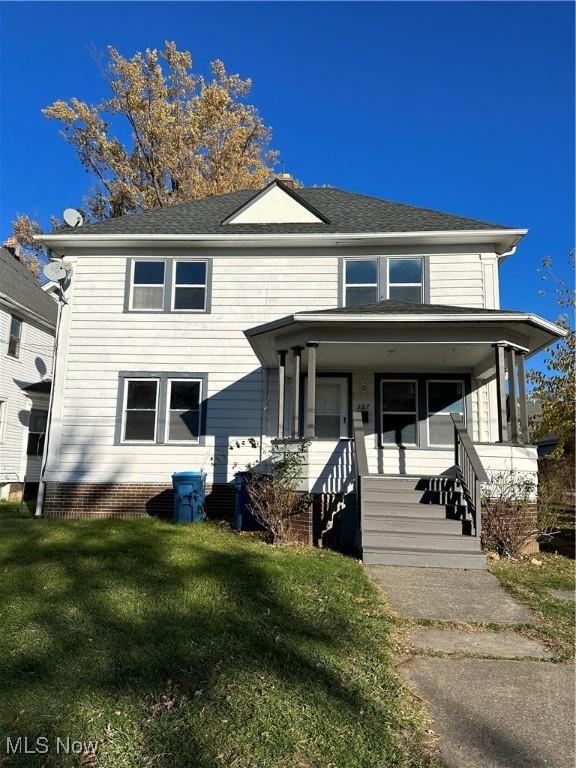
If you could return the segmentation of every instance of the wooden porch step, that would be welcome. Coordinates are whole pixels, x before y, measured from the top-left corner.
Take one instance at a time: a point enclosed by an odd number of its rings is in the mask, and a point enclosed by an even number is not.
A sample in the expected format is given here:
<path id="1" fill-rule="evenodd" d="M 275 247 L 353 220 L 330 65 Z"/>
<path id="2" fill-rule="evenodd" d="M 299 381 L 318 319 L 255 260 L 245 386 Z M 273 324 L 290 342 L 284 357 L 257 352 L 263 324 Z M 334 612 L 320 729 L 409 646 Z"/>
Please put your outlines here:
<path id="1" fill-rule="evenodd" d="M 467 536 L 460 533 L 441 533 L 428 534 L 424 532 L 386 532 L 365 527 L 363 531 L 363 548 L 378 547 L 382 546 L 388 549 L 407 549 L 414 551 L 434 552 L 432 551 L 465 552 L 472 554 L 480 552 L 480 540 L 474 536 Z"/>
<path id="2" fill-rule="evenodd" d="M 462 505 L 414 503 L 401 500 L 385 504 L 383 504 L 379 501 L 369 501 L 364 503 L 363 508 L 363 513 L 365 519 L 373 515 L 380 515 L 410 517 L 414 517 L 424 519 L 432 518 L 439 519 L 458 519 L 464 511 Z"/>
<path id="3" fill-rule="evenodd" d="M 363 562 L 368 565 L 391 565 L 404 566 L 450 568 L 459 569 L 486 570 L 486 557 L 479 553 L 459 553 L 439 550 L 433 551 L 411 550 L 407 548 L 365 547 L 363 553 Z"/>
<path id="4" fill-rule="evenodd" d="M 385 533 L 387 537 L 396 533 L 400 534 L 407 533 L 426 535 L 440 534 L 462 536 L 463 532 L 463 524 L 459 520 L 443 518 L 427 518 L 404 516 L 373 515 L 365 519 L 365 533 L 381 532 Z"/>

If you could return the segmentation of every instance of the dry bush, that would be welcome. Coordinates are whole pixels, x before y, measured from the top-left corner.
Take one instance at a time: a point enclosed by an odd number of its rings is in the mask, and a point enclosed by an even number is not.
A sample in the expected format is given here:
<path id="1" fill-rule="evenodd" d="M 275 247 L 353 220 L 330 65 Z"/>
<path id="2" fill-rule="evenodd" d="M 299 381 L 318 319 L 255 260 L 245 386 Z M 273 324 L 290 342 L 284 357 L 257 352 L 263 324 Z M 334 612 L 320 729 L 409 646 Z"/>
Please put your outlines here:
<path id="1" fill-rule="evenodd" d="M 532 479 L 524 477 L 514 472 L 505 472 L 493 475 L 489 483 L 483 487 L 482 520 L 482 544 L 484 548 L 495 551 L 502 555 L 513 556 L 519 555 L 524 545 L 539 533 L 535 499 L 536 486 Z"/>
<path id="2" fill-rule="evenodd" d="M 270 461 L 272 469 L 270 474 L 253 472 L 246 483 L 250 501 L 250 508 L 254 517 L 270 534 L 274 543 L 289 541 L 292 536 L 290 521 L 293 517 L 303 511 L 310 504 L 311 498 L 310 494 L 303 494 L 298 490 L 301 484 L 307 455 L 308 443 L 302 443 L 293 451 L 283 444 L 273 446 Z"/>

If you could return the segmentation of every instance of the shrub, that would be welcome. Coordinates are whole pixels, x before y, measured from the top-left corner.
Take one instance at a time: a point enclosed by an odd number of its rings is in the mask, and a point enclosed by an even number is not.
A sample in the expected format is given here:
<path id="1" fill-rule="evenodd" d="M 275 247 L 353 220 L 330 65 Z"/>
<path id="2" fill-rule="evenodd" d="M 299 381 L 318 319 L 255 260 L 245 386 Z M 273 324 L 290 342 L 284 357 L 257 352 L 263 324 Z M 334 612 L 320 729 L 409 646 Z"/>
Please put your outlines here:
<path id="1" fill-rule="evenodd" d="M 264 473 L 253 469 L 247 483 L 247 488 L 250 499 L 250 507 L 255 519 L 269 532 L 274 543 L 284 542 L 292 538 L 291 519 L 307 508 L 311 501 L 311 495 L 299 491 L 302 482 L 309 443 L 304 441 L 293 448 L 287 443 L 273 443 L 269 461 L 271 468 L 270 473 Z"/>
<path id="2" fill-rule="evenodd" d="M 485 549 L 494 550 L 503 555 L 514 556 L 519 555 L 524 545 L 538 534 L 538 528 L 535 499 L 536 486 L 532 479 L 513 472 L 493 473 L 490 482 L 483 487 L 482 518 L 482 543 Z"/>

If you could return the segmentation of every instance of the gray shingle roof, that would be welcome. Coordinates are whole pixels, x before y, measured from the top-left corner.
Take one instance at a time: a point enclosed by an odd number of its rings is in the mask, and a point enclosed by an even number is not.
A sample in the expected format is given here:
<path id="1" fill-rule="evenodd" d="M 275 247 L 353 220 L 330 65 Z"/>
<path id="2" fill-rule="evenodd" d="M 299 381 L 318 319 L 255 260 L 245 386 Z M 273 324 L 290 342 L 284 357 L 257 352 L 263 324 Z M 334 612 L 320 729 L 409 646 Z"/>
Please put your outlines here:
<path id="1" fill-rule="evenodd" d="M 302 315 L 332 314 L 355 315 L 391 314 L 424 315 L 455 315 L 459 314 L 470 315 L 484 314 L 493 316 L 498 315 L 525 314 L 521 312 L 516 311 L 489 309 L 445 305 L 402 302 L 386 299 L 372 304 L 348 307 L 339 307 L 314 311 L 306 311 L 298 313 L 294 317 Z"/>
<path id="2" fill-rule="evenodd" d="M 222 224 L 223 220 L 257 194 L 259 190 L 249 189 L 172 206 L 124 216 L 92 224 L 88 224 L 73 230 L 74 235 L 105 234 L 283 234 L 314 233 L 373 233 L 511 229 L 505 226 L 377 198 L 333 188 L 299 188 L 294 193 L 327 218 L 328 223 L 286 224 Z"/>
<path id="3" fill-rule="evenodd" d="M 0 293 L 4 295 L 41 316 L 46 321 L 55 327 L 57 316 L 57 305 L 53 298 L 42 290 L 27 267 L 18 260 L 11 251 L 3 247 L 0 250 Z"/>

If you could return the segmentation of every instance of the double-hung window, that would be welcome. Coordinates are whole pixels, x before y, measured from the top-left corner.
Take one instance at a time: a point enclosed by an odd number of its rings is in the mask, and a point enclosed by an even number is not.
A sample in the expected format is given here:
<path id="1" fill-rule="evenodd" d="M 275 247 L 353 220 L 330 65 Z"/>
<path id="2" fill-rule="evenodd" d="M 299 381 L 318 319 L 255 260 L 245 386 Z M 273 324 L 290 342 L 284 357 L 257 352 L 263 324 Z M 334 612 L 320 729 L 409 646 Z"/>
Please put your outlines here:
<path id="1" fill-rule="evenodd" d="M 11 316 L 7 355 L 17 359 L 20 357 L 20 352 L 23 322 L 15 316 Z"/>
<path id="2" fill-rule="evenodd" d="M 123 443 L 199 443 L 203 428 L 203 400 L 206 387 L 206 374 L 193 375 L 184 373 L 180 375 L 164 373 L 149 375 L 133 373 L 120 375 L 121 411 L 118 422 L 116 441 Z"/>
<path id="3" fill-rule="evenodd" d="M 433 446 L 453 445 L 454 439 L 454 430 L 451 415 L 459 416 L 463 421 L 465 417 L 464 398 L 464 382 L 459 380 L 428 380 L 427 387 L 429 445 Z"/>
<path id="4" fill-rule="evenodd" d="M 345 261 L 344 282 L 344 300 L 345 306 L 358 306 L 375 303 L 378 299 L 378 259 L 360 260 L 352 259 Z"/>
<path id="5" fill-rule="evenodd" d="M 418 424 L 417 407 L 417 395 L 418 389 L 417 380 L 408 380 L 390 379 L 381 381 L 381 437 L 383 445 L 417 445 L 417 435 Z"/>
<path id="6" fill-rule="evenodd" d="M 27 456 L 42 456 L 44 448 L 48 413 L 44 410 L 33 408 L 30 413 L 29 424 L 27 447 Z"/>
<path id="7" fill-rule="evenodd" d="M 164 307 L 164 298 L 166 266 L 164 261 L 134 260 L 132 264 L 132 277 L 131 286 L 130 309 L 136 311 L 162 311 Z"/>
<path id="8" fill-rule="evenodd" d="M 200 409 L 202 384 L 201 380 L 185 379 L 180 380 L 170 379 L 168 383 L 166 431 L 165 442 L 197 442 L 200 431 Z"/>
<path id="9" fill-rule="evenodd" d="M 206 311 L 206 289 L 207 265 L 205 261 L 183 261 L 175 260 L 174 265 L 174 281 L 172 309 L 183 311 Z"/>
<path id="10" fill-rule="evenodd" d="M 158 399 L 159 383 L 157 379 L 124 379 L 124 404 L 122 442 L 155 442 L 156 438 L 158 406 Z"/>
<path id="11" fill-rule="evenodd" d="M 422 258 L 395 258 L 389 257 L 387 261 L 388 274 L 387 272 L 388 299 L 404 302 L 418 303 L 422 303 L 423 299 L 423 282 L 422 273 L 423 269 Z"/>

